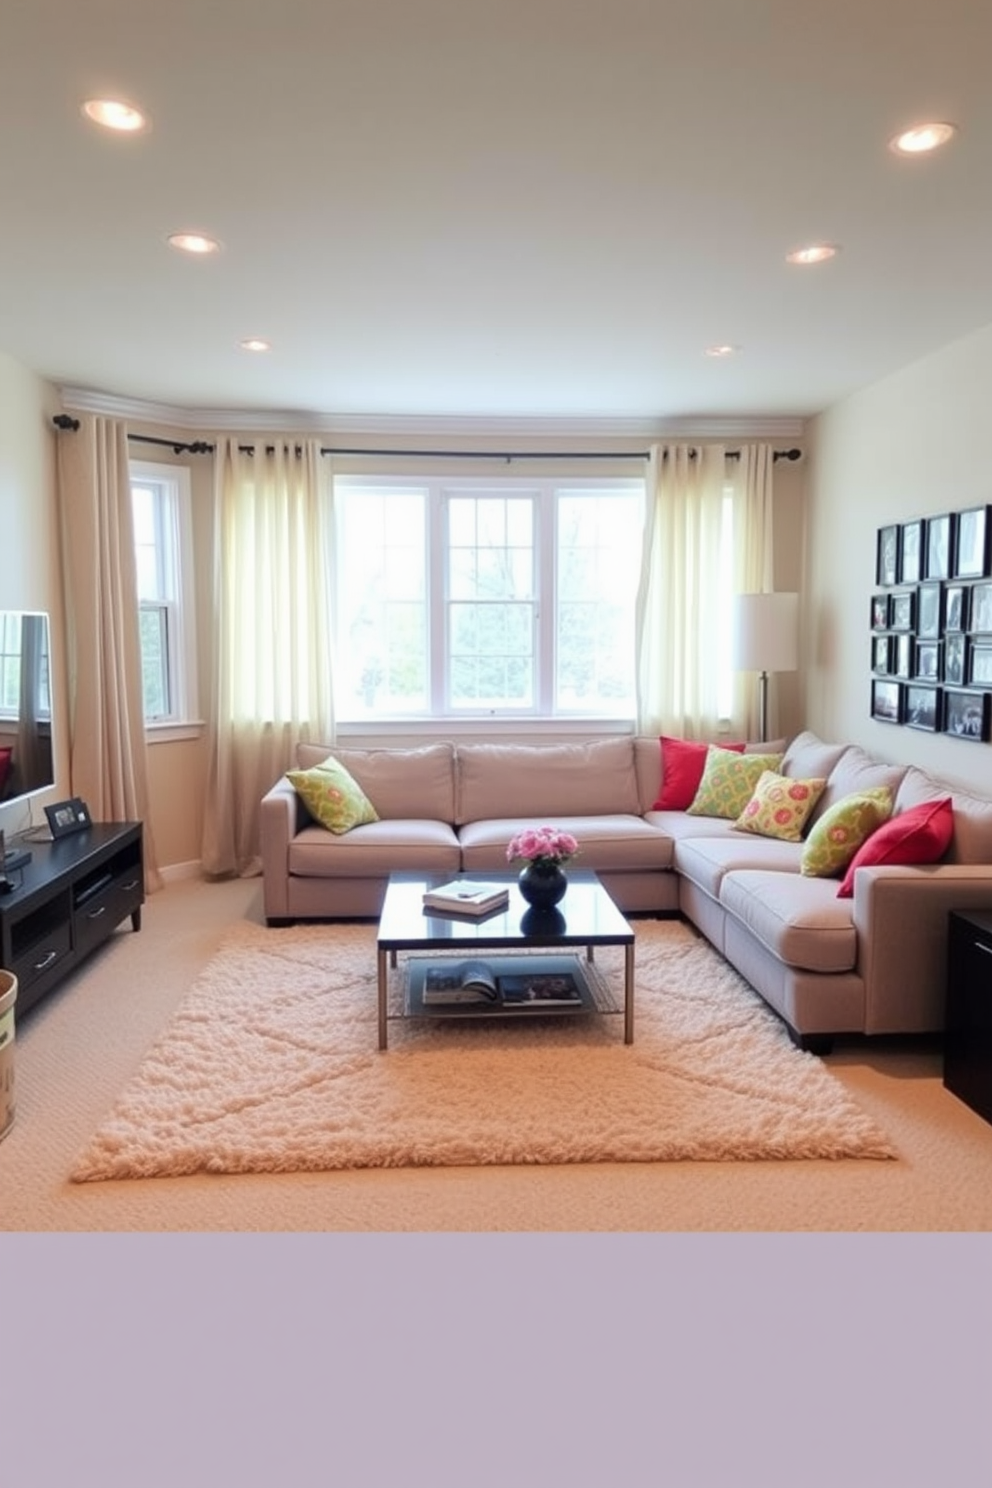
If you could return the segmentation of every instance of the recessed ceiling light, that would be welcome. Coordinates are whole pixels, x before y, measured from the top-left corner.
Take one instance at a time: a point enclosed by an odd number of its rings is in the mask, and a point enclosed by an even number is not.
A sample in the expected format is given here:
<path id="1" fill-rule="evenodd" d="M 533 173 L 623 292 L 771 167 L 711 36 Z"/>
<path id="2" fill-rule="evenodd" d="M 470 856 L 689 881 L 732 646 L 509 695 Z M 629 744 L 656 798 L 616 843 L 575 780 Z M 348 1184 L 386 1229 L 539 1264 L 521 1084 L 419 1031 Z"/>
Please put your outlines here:
<path id="1" fill-rule="evenodd" d="M 731 356 L 740 350 L 740 347 L 730 344 L 716 344 L 705 349 L 705 355 L 714 358 L 723 358 Z"/>
<path id="2" fill-rule="evenodd" d="M 271 350 L 271 343 L 265 339 L 252 337 L 244 339 L 238 343 L 242 349 L 252 352 L 265 352 Z"/>
<path id="3" fill-rule="evenodd" d="M 131 105 L 119 100 L 105 99 L 94 99 L 85 101 L 81 109 L 84 115 L 100 126 L 120 132 L 138 132 L 150 128 L 148 118 L 142 111 Z"/>
<path id="4" fill-rule="evenodd" d="M 891 149 L 898 154 L 913 155 L 927 153 L 936 149 L 949 141 L 957 131 L 955 125 L 945 122 L 929 122 L 914 126 L 896 135 L 889 143 Z"/>
<path id="5" fill-rule="evenodd" d="M 834 257 L 839 250 L 839 245 L 824 243 L 815 243 L 794 250 L 786 255 L 787 262 L 800 265 L 809 265 L 821 263 Z"/>
<path id="6" fill-rule="evenodd" d="M 168 241 L 170 245 L 182 251 L 196 255 L 208 255 L 220 251 L 220 244 L 217 240 L 195 232 L 179 232 L 169 236 Z"/>

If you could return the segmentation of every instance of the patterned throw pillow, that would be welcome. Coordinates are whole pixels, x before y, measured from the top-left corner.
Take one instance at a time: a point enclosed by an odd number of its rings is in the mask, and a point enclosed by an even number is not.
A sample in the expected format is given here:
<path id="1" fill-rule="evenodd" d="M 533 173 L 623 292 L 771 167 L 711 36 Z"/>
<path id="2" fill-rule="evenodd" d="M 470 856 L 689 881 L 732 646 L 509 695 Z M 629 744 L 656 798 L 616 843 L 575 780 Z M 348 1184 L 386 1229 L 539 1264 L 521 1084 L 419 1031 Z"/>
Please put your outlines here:
<path id="1" fill-rule="evenodd" d="M 359 825 L 380 820 L 376 810 L 354 778 L 340 762 L 330 756 L 320 764 L 309 769 L 287 771 L 287 777 L 313 817 L 322 825 L 333 833 L 340 835 Z"/>
<path id="2" fill-rule="evenodd" d="M 781 840 L 797 842 L 801 840 L 803 829 L 809 816 L 825 788 L 826 778 L 794 779 L 766 769 L 761 775 L 750 800 L 734 824 L 735 829 Z"/>
<path id="3" fill-rule="evenodd" d="M 800 871 L 805 876 L 830 877 L 843 872 L 861 845 L 891 815 L 894 799 L 892 791 L 887 787 L 876 787 L 846 796 L 825 811 L 813 826 L 804 844 Z"/>
<path id="4" fill-rule="evenodd" d="M 767 770 L 777 770 L 781 762 L 782 754 L 738 754 L 716 746 L 709 746 L 700 787 L 687 810 L 689 814 L 736 819 L 747 804 L 762 773 Z"/>

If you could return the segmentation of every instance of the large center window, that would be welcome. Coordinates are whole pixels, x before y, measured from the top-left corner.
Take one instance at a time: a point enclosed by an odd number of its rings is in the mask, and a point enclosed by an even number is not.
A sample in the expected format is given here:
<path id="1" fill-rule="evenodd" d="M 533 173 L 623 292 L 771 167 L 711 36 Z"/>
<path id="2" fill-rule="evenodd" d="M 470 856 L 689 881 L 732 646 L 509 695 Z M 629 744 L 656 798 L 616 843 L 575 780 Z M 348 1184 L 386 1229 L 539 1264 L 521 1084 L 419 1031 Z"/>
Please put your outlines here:
<path id="1" fill-rule="evenodd" d="M 640 561 L 644 492 L 642 481 L 504 479 L 443 481 L 338 477 L 334 485 L 336 601 L 335 693 L 338 719 L 515 717 L 629 719 L 634 716 L 634 607 Z"/>

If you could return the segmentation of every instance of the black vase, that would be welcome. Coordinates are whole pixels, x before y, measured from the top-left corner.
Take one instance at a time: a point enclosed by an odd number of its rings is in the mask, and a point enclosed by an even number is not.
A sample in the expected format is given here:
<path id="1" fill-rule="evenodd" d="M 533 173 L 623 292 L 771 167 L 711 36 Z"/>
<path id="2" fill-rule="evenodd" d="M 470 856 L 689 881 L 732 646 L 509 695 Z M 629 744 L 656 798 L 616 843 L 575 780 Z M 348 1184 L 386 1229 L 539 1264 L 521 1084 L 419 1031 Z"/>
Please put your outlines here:
<path id="1" fill-rule="evenodd" d="M 566 874 L 559 864 L 548 865 L 530 862 L 521 870 L 518 881 L 520 891 L 523 898 L 535 909 L 551 909 L 560 902 L 566 892 L 568 884 Z"/>

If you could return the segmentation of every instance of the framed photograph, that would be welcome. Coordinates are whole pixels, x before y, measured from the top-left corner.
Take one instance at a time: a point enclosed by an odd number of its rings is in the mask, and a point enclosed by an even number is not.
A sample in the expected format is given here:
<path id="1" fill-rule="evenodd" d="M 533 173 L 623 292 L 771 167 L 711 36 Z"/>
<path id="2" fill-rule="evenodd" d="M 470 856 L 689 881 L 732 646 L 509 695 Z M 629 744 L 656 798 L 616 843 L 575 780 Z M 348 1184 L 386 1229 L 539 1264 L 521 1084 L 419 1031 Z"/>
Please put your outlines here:
<path id="1" fill-rule="evenodd" d="M 877 540 L 876 583 L 884 587 L 890 587 L 896 585 L 898 574 L 899 527 L 896 523 L 878 529 Z"/>
<path id="2" fill-rule="evenodd" d="M 887 675 L 892 669 L 891 665 L 892 653 L 892 637 L 886 635 L 873 638 L 872 659 L 872 669 L 876 674 Z"/>
<path id="3" fill-rule="evenodd" d="M 929 519 L 926 528 L 926 557 L 924 567 L 924 578 L 929 579 L 945 579 L 950 577 L 952 554 L 953 528 L 953 514 L 947 513 Z"/>
<path id="4" fill-rule="evenodd" d="M 930 731 L 936 731 L 940 721 L 939 704 L 940 690 L 936 687 L 911 684 L 906 688 L 906 701 L 905 722 L 908 726 Z"/>
<path id="5" fill-rule="evenodd" d="M 877 593 L 872 596 L 871 607 L 871 626 L 873 630 L 887 630 L 889 625 L 889 596 L 885 593 Z"/>
<path id="6" fill-rule="evenodd" d="M 944 628 L 946 632 L 952 632 L 963 631 L 967 629 L 967 599 L 969 592 L 968 586 L 953 584 L 945 586 L 945 605 Z"/>
<path id="7" fill-rule="evenodd" d="M 972 687 L 985 688 L 992 688 L 992 643 L 986 644 L 977 643 L 972 645 L 969 655 L 967 671 L 967 684 Z"/>
<path id="8" fill-rule="evenodd" d="M 924 531 L 925 525 L 922 519 L 903 524 L 900 528 L 899 543 L 899 582 L 903 584 L 917 584 L 923 577 L 922 569 L 923 555 Z"/>
<path id="9" fill-rule="evenodd" d="M 890 671 L 896 676 L 902 679 L 909 679 L 912 674 L 912 638 L 908 633 L 889 638 L 892 643 L 890 647 Z M 894 646 L 894 656 L 891 652 Z"/>
<path id="10" fill-rule="evenodd" d="M 892 723 L 900 723 L 902 719 L 902 687 L 899 682 L 876 680 L 872 684 L 871 713 L 876 720 Z"/>
<path id="11" fill-rule="evenodd" d="M 940 675 L 940 643 L 935 641 L 919 641 L 916 645 L 914 676 L 918 679 L 936 682 Z"/>
<path id="12" fill-rule="evenodd" d="M 954 576 L 965 578 L 979 578 L 989 575 L 989 541 L 992 528 L 989 517 L 990 506 L 984 505 L 961 511 L 957 514 L 955 547 Z"/>
<path id="13" fill-rule="evenodd" d="M 942 597 L 943 585 L 939 581 L 922 583 L 917 589 L 917 619 L 916 630 L 919 637 L 933 639 L 940 637 L 942 626 Z"/>
<path id="14" fill-rule="evenodd" d="M 80 798 L 72 798 L 44 807 L 53 839 L 57 839 L 86 829 L 92 825 L 88 807 Z"/>
<path id="15" fill-rule="evenodd" d="M 890 596 L 889 613 L 889 625 L 891 629 L 901 631 L 911 631 L 914 627 L 915 605 L 916 596 L 915 591 L 903 591 Z"/>
<path id="16" fill-rule="evenodd" d="M 988 735 L 990 692 L 944 689 L 943 731 L 949 735 L 975 741 L 987 741 Z"/>
<path id="17" fill-rule="evenodd" d="M 959 687 L 965 685 L 966 679 L 966 639 L 964 635 L 956 632 L 947 634 L 944 643 L 943 672 L 943 680 L 946 684 Z"/>
<path id="18" fill-rule="evenodd" d="M 969 631 L 974 634 L 992 634 L 992 583 L 974 584 L 971 588 L 970 604 Z"/>

